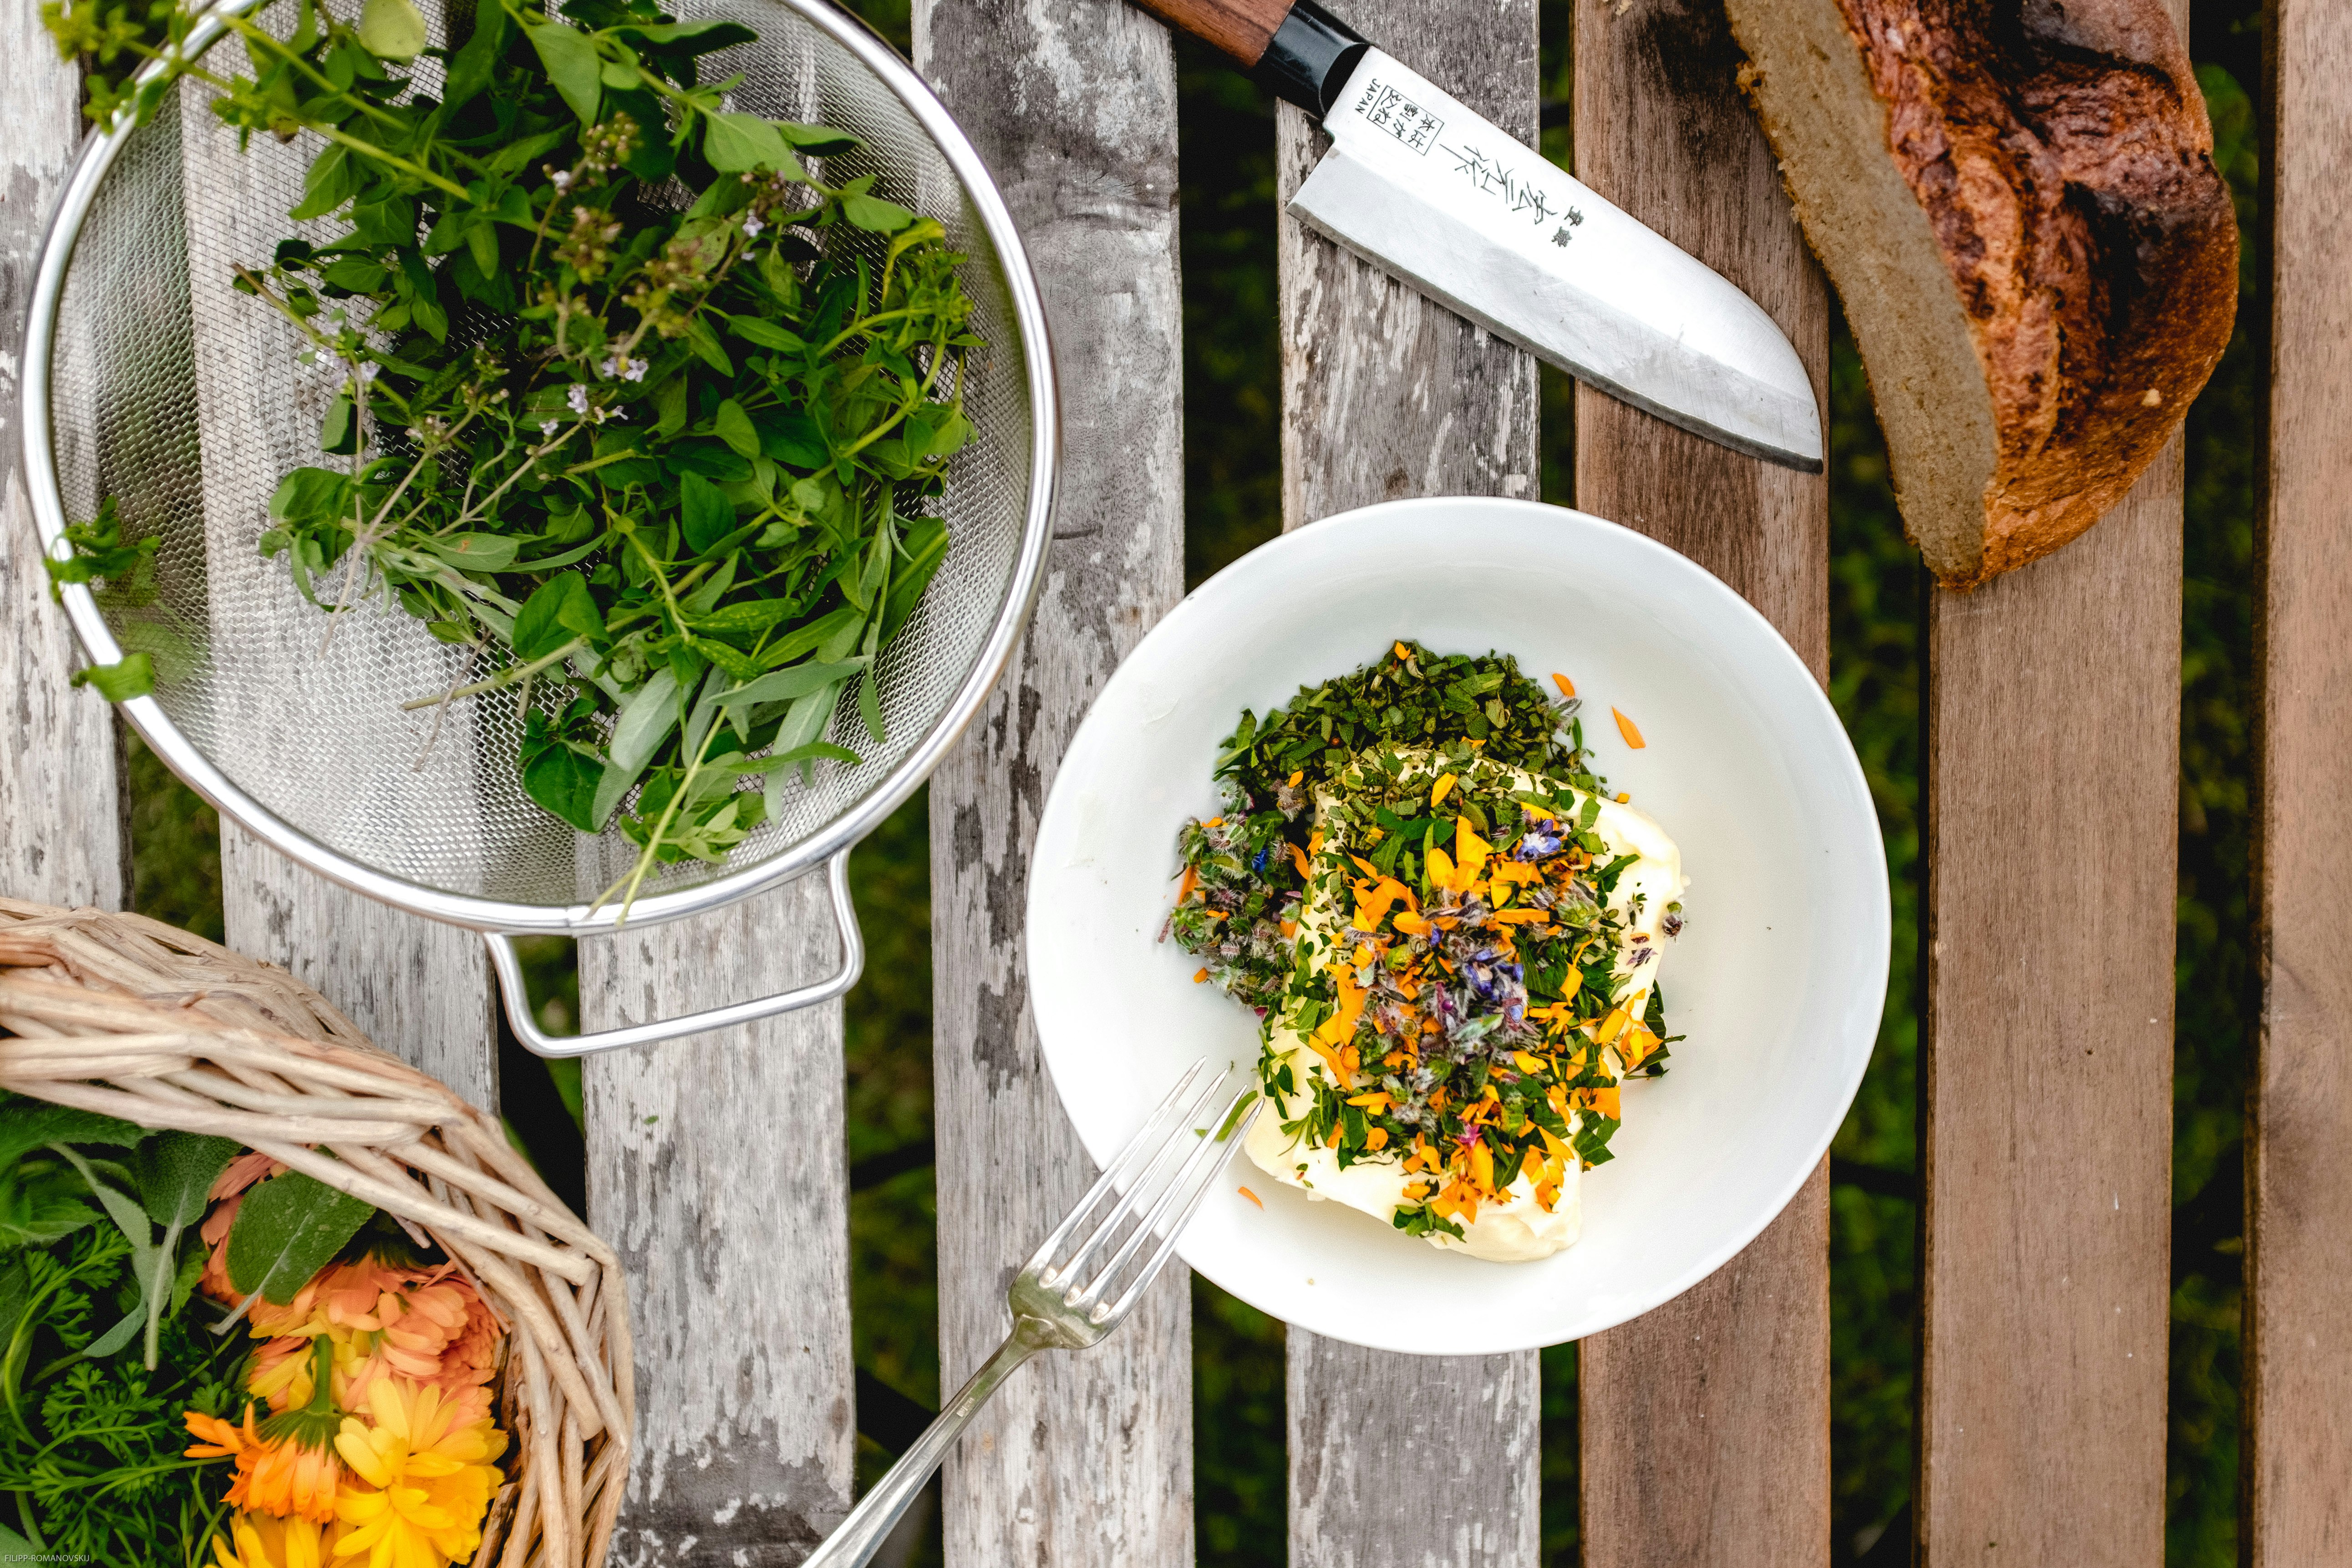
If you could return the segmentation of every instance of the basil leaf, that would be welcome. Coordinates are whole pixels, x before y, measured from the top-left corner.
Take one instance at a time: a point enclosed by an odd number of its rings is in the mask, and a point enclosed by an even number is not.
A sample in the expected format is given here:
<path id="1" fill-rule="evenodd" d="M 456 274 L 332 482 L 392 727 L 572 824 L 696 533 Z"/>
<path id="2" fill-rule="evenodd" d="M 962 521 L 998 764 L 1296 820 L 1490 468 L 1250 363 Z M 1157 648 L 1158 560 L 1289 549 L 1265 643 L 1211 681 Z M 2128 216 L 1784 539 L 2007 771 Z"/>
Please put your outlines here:
<path id="1" fill-rule="evenodd" d="M 687 473 L 680 478 L 681 530 L 688 546 L 698 553 L 707 553 L 737 526 L 734 508 L 716 484 L 698 474 Z M 749 428 L 740 407 L 730 400 L 721 407 L 719 421 L 724 437 L 729 421 L 729 410 Z"/>
<path id="2" fill-rule="evenodd" d="M 427 29 L 424 17 L 412 0 L 365 0 L 356 34 L 362 45 L 379 58 L 401 61 L 412 60 L 427 44 Z"/>
<path id="3" fill-rule="evenodd" d="M 602 65 L 593 42 L 584 35 L 561 22 L 546 21 L 528 26 L 528 37 L 558 92 L 584 126 L 595 124 L 602 91 Z"/>
<path id="4" fill-rule="evenodd" d="M 713 418 L 713 431 L 738 456 L 749 459 L 760 452 L 760 437 L 749 416 L 737 400 L 729 397 L 721 402 Z"/>
<path id="5" fill-rule="evenodd" d="M 516 616 L 510 643 L 517 656 L 527 662 L 548 657 L 573 640 L 604 636 L 604 621 L 583 578 L 574 572 L 559 573 L 536 590 Z"/>
<path id="6" fill-rule="evenodd" d="M 748 173 L 762 169 L 776 171 L 795 181 L 805 177 L 775 123 L 751 113 L 727 112 L 706 115 L 703 152 L 712 167 L 722 173 Z"/>

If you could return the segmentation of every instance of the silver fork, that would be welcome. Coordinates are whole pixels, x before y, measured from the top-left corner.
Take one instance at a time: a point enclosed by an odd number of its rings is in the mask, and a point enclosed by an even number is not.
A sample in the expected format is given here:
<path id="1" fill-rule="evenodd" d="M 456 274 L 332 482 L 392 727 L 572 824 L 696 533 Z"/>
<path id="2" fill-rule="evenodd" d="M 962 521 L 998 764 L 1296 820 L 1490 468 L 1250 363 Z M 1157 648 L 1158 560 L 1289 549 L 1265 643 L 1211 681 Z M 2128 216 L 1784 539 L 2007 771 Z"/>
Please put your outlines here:
<path id="1" fill-rule="evenodd" d="M 1075 1208 L 1024 1266 L 1008 1290 L 1013 1332 L 948 1404 L 937 1419 L 804 1563 L 802 1568 L 864 1568 L 984 1404 L 1017 1368 L 1044 1350 L 1087 1348 L 1100 1342 L 1127 1316 L 1173 1252 L 1178 1238 L 1221 1168 L 1232 1140 L 1244 1131 L 1258 1111 L 1254 1083 L 1221 1102 L 1219 1094 L 1235 1070 L 1229 1067 L 1196 1090 L 1206 1059 L 1193 1064 Z M 1064 1247 L 1107 1195 L 1118 1200 L 1066 1254 Z M 1090 1278 L 1084 1277 L 1087 1265 L 1117 1239 L 1116 1249 Z M 1157 1236 L 1160 1244 L 1138 1268 L 1129 1268 L 1147 1242 Z M 1122 1240 L 1117 1235 L 1129 1221 L 1135 1222 Z M 1124 1271 L 1125 1289 L 1111 1296 Z"/>

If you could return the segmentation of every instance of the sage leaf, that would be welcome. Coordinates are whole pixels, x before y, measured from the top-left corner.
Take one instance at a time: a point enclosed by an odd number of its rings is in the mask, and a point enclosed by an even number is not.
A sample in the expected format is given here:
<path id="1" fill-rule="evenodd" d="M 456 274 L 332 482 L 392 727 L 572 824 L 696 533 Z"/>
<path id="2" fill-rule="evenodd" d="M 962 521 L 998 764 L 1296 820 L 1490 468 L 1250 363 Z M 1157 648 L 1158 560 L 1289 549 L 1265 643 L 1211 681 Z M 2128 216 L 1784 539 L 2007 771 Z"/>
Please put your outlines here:
<path id="1" fill-rule="evenodd" d="M 94 1360 L 111 1355 L 131 1342 L 145 1321 L 145 1310 L 143 1302 L 142 1307 L 135 1308 L 110 1329 L 84 1347 L 80 1352 L 85 1358 Z"/>
<path id="2" fill-rule="evenodd" d="M 82 1185 L 74 1172 L 59 1166 L 28 1169 L 18 1163 L 0 1172 L 0 1250 L 45 1246 L 96 1220 L 98 1213 L 81 1200 Z"/>
<path id="3" fill-rule="evenodd" d="M 231 1287 L 240 1293 L 284 1305 L 346 1245 L 374 1211 L 373 1205 L 299 1172 L 289 1172 L 257 1184 L 246 1193 L 227 1238 L 226 1263 Z"/>
<path id="4" fill-rule="evenodd" d="M 140 1145 L 129 1163 L 146 1213 L 157 1223 L 169 1226 L 184 1226 L 200 1219 L 207 1205 L 211 1187 L 243 1148 L 235 1140 L 173 1131 Z"/>
<path id="5" fill-rule="evenodd" d="M 11 1165 L 27 1152 L 52 1143 L 90 1144 L 131 1148 L 151 1134 L 130 1121 L 83 1110 L 9 1095 L 0 1102 L 0 1167 Z"/>

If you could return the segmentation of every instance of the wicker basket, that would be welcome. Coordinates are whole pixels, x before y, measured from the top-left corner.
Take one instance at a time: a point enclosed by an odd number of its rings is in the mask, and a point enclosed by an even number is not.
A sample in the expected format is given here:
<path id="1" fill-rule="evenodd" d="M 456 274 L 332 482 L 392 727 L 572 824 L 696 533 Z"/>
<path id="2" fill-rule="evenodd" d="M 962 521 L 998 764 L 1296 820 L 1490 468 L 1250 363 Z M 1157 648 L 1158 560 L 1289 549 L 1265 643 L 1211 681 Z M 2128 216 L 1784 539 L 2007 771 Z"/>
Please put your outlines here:
<path id="1" fill-rule="evenodd" d="M 287 973 L 150 919 L 89 909 L 72 910 L 0 899 L 0 1088 L 157 1128 L 229 1137 L 420 1227 L 462 1268 L 510 1328 L 499 1384 L 500 1422 L 512 1435 L 510 1479 L 493 1500 L 474 1563 L 599 1568 L 626 1485 L 634 1406 L 625 1284 L 614 1254 L 553 1196 L 490 1119 L 437 1081 L 378 1050 L 325 999 Z"/>

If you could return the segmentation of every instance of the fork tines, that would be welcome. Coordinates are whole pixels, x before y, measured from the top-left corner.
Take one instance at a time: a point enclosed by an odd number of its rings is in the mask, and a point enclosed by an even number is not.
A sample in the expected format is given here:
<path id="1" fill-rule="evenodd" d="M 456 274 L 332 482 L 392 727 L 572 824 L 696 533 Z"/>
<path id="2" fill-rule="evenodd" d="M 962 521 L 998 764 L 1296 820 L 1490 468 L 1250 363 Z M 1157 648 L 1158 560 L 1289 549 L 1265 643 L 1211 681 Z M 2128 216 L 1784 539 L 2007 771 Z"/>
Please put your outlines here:
<path id="1" fill-rule="evenodd" d="M 1229 1065 L 1196 1089 L 1208 1061 L 1195 1061 L 1080 1202 L 1030 1259 L 1025 1269 L 1045 1289 L 1063 1288 L 1063 1304 L 1097 1326 L 1125 1315 L 1171 1254 L 1179 1235 L 1223 1163 L 1234 1138 L 1245 1131 L 1257 1090 L 1246 1073 L 1237 1092 L 1222 1094 L 1236 1069 Z M 1072 1249 L 1065 1247 L 1107 1197 L 1118 1197 Z M 1146 1243 L 1156 1235 L 1161 1242 L 1138 1268 L 1128 1268 Z M 1115 1244 L 1107 1262 L 1087 1276 L 1089 1262 Z M 1108 1293 L 1124 1271 L 1126 1289 L 1114 1299 Z"/>

